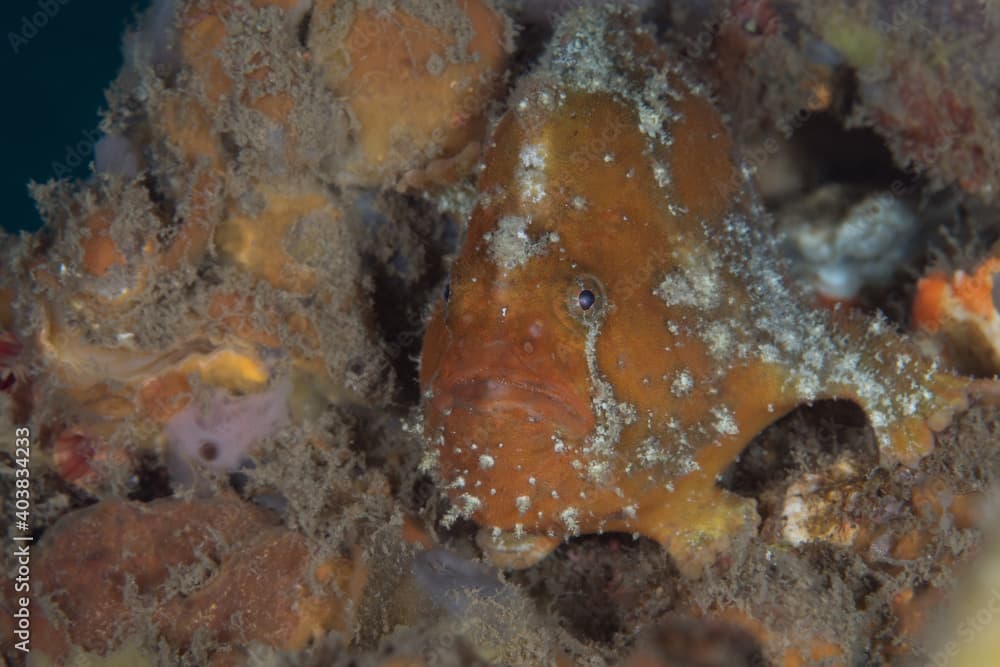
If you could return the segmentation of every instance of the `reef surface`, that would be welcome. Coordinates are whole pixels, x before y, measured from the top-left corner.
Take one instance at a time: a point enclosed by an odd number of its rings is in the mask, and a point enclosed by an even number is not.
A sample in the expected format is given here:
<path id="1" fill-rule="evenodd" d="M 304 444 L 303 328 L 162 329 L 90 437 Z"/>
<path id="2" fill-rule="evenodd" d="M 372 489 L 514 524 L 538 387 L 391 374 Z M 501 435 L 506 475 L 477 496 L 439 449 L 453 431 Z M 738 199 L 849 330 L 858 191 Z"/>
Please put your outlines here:
<path id="1" fill-rule="evenodd" d="M 0 254 L 0 497 L 6 545 L 28 545 L 30 569 L 5 547 L 0 600 L 0 652 L 10 664 L 57 665 L 710 665 L 972 664 L 996 626 L 973 582 L 991 580 L 997 556 L 983 530 L 1000 465 L 1000 255 L 997 14 L 988 3 L 850 0 L 821 4 L 758 0 L 697 0 L 651 3 L 376 0 L 155 0 L 123 37 L 126 64 L 108 91 L 90 178 L 30 185 L 45 225 L 38 233 L 3 237 Z"/>

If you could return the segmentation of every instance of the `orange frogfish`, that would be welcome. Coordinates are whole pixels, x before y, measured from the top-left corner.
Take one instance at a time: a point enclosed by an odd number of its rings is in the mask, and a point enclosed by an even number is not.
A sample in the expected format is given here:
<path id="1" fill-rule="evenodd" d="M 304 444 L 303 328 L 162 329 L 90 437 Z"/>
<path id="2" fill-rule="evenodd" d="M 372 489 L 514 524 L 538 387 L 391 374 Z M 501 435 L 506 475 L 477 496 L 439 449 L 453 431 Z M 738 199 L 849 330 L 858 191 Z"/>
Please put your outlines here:
<path id="1" fill-rule="evenodd" d="M 759 523 L 754 501 L 720 489 L 716 479 L 757 433 L 799 405 L 827 397 L 853 400 L 866 411 L 877 439 L 882 465 L 915 464 L 933 448 L 933 436 L 966 404 L 970 381 L 940 372 L 882 319 L 810 308 L 783 280 L 775 246 L 761 227 L 762 211 L 724 123 L 705 92 L 625 9 L 586 9 L 567 15 L 538 66 L 520 85 L 489 142 L 464 245 L 452 267 L 450 286 L 432 316 L 423 346 L 420 372 L 428 453 L 425 465 L 438 471 L 453 504 L 446 519 L 471 518 L 482 527 L 478 542 L 498 566 L 528 567 L 573 535 L 622 530 L 661 542 L 683 572 L 693 576 Z"/>

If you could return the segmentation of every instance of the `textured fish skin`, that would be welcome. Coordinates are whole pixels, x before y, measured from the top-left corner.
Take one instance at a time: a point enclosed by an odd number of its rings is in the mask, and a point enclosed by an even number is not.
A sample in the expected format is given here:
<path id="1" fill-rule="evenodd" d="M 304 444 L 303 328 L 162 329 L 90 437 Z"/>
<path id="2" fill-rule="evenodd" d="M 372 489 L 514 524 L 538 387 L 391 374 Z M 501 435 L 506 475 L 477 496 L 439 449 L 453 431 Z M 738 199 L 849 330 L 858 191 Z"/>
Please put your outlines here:
<path id="1" fill-rule="evenodd" d="M 421 367 L 430 464 L 435 464 L 454 504 L 449 519 L 466 516 L 483 526 L 480 543 L 498 565 L 523 567 L 539 560 L 569 536 L 608 531 L 635 532 L 663 543 L 684 573 L 696 575 L 742 534 L 749 534 L 759 522 L 753 501 L 722 491 L 715 480 L 758 432 L 800 404 L 830 397 L 856 401 L 867 413 L 879 444 L 881 465 L 915 464 L 933 448 L 933 434 L 966 404 L 968 380 L 941 373 L 883 320 L 811 308 L 784 280 L 778 254 L 761 221 L 763 214 L 723 121 L 705 92 L 626 10 L 587 10 L 572 13 L 560 24 L 547 55 L 521 86 L 490 142 L 465 243 L 453 266 L 448 299 L 437 306 L 425 339 Z"/>

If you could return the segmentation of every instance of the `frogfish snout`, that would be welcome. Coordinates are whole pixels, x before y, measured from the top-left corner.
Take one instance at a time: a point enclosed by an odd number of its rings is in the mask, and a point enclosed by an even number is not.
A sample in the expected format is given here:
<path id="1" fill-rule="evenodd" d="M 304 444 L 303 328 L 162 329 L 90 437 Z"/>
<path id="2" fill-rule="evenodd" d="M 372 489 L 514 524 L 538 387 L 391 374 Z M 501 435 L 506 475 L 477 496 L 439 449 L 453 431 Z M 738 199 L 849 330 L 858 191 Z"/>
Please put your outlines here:
<path id="1" fill-rule="evenodd" d="M 583 444 L 595 426 L 584 350 L 559 336 L 558 324 L 537 316 L 528 305 L 521 312 L 528 317 L 516 318 L 513 303 L 506 322 L 499 322 L 491 317 L 462 318 L 446 331 L 442 312 L 432 319 L 425 341 L 421 374 L 422 386 L 426 388 L 425 431 L 447 447 L 447 457 L 440 457 L 441 474 L 455 490 L 454 513 L 488 525 L 513 530 L 518 523 L 533 524 L 541 511 L 551 513 L 559 495 L 552 492 L 564 486 L 567 469 L 543 464 L 554 452 L 567 452 Z M 539 497 L 531 501 L 524 493 L 525 486 L 537 488 Z M 488 495 L 494 502 L 482 505 L 477 498 Z"/>
<path id="2" fill-rule="evenodd" d="M 582 438 L 594 425 L 587 386 L 583 381 L 574 383 L 566 368 L 568 355 L 546 350 L 543 341 L 525 342 L 509 339 L 499 339 L 487 342 L 471 341 L 467 344 L 451 343 L 444 352 L 436 375 L 430 386 L 432 392 L 430 403 L 432 413 L 447 418 L 462 415 L 473 417 L 488 415 L 507 421 L 515 428 L 520 424 L 544 422 L 566 434 Z M 490 437 L 503 437 L 504 433 L 499 431 Z"/>

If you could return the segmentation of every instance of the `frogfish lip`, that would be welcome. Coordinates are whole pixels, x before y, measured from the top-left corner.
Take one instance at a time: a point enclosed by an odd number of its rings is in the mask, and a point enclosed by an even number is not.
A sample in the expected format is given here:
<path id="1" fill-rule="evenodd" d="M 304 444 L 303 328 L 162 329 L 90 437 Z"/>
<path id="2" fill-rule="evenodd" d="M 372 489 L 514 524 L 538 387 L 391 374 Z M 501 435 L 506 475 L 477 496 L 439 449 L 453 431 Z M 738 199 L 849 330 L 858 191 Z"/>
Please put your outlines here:
<path id="1" fill-rule="evenodd" d="M 499 375 L 476 374 L 454 379 L 443 386 L 437 387 L 431 401 L 432 410 L 445 416 L 457 411 L 475 415 L 492 415 L 521 412 L 531 419 L 552 424 L 567 435 L 584 435 L 593 427 L 594 422 L 588 401 L 574 392 L 562 391 L 555 386 L 535 380 Z"/>

